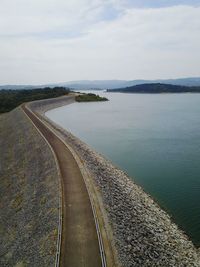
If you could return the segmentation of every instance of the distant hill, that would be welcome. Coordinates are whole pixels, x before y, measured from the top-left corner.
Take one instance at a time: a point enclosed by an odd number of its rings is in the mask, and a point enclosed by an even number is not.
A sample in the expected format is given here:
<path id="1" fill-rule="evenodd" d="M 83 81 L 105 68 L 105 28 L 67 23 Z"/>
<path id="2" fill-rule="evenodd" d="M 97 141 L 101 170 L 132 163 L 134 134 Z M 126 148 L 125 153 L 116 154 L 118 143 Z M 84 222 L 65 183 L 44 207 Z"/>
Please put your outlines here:
<path id="1" fill-rule="evenodd" d="M 171 79 L 167 79 L 149 80 L 140 80 L 128 81 L 126 86 L 122 86 L 125 87 L 127 87 L 136 85 L 145 84 L 150 84 L 154 83 L 159 84 L 157 83 L 166 84 L 176 85 L 185 86 L 200 86 L 200 78 L 198 77 L 194 78 L 187 78 Z"/>
<path id="2" fill-rule="evenodd" d="M 57 83 L 53 83 L 40 85 L 2 85 L 1 84 L 0 89 L 15 89 L 13 90 L 22 89 L 32 89 L 37 88 L 52 87 L 59 86 L 68 87 L 72 89 L 79 90 L 97 90 L 114 89 L 133 86 L 135 85 L 146 84 L 157 83 L 168 84 L 186 86 L 200 86 L 200 77 L 195 77 L 197 78 L 190 78 L 170 79 L 148 80 L 128 80 L 130 81 L 124 80 L 87 80 L 73 81 Z"/>
<path id="3" fill-rule="evenodd" d="M 56 85 L 69 87 L 74 89 L 77 90 L 92 90 L 90 89 L 96 90 L 100 89 L 101 90 L 110 89 L 114 89 L 126 87 L 143 84 L 158 83 L 169 84 L 187 86 L 200 86 L 200 77 L 196 77 L 198 78 L 189 78 L 171 79 L 161 80 L 163 79 L 157 80 L 129 80 L 131 81 L 123 80 L 87 80 L 73 81 L 56 84 L 52 84 L 52 86 L 56 86 Z M 51 86 L 51 84 L 49 85 L 46 86 Z"/>
<path id="4" fill-rule="evenodd" d="M 18 90 L 29 89 L 40 88 L 38 87 L 42 88 L 40 86 L 26 85 L 0 85 L 0 90 Z"/>
<path id="5" fill-rule="evenodd" d="M 65 86 L 78 90 L 104 90 L 110 88 L 116 88 L 123 87 L 126 82 L 127 81 L 121 80 L 96 80 L 92 81 L 88 80 L 83 81 L 85 80 L 81 81 L 74 81 L 70 82 L 62 83 L 59 85 Z"/>
<path id="6" fill-rule="evenodd" d="M 200 93 L 200 86 L 183 86 L 167 84 L 159 83 L 151 83 L 149 84 L 144 84 L 127 87 L 123 88 L 114 89 L 110 89 L 106 90 L 109 92 L 113 92 L 132 93 Z"/>

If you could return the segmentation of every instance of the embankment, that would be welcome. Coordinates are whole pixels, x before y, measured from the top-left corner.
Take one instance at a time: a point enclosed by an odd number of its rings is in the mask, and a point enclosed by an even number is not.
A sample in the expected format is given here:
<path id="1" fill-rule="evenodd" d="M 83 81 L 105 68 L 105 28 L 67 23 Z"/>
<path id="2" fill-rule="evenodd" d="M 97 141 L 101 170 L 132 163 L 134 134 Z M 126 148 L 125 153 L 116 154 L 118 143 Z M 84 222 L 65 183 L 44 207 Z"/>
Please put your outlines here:
<path id="1" fill-rule="evenodd" d="M 107 231 L 112 231 L 113 241 L 113 245 L 116 249 L 122 266 L 127 267 L 137 266 L 140 267 L 153 266 L 168 267 L 187 267 L 200 267 L 200 256 L 198 251 L 184 233 L 171 221 L 170 216 L 157 205 L 149 195 L 148 195 L 125 174 L 124 172 L 117 168 L 109 161 L 99 154 L 95 152 L 87 145 L 77 138 L 48 119 L 44 118 L 57 132 L 73 150 L 77 154 L 90 176 L 91 183 L 95 183 L 96 191 L 102 201 L 101 207 Z M 40 102 L 38 108 L 36 103 L 29 105 L 34 110 L 42 113 L 51 108 L 59 106 L 59 99 L 55 99 L 48 106 L 48 102 Z"/>
<path id="2" fill-rule="evenodd" d="M 66 105 L 70 104 L 74 102 L 75 102 L 75 97 L 74 93 L 69 94 L 69 95 L 56 98 L 42 100 L 31 102 L 27 105 L 31 108 L 30 109 L 42 115 L 49 110 Z"/>
<path id="3" fill-rule="evenodd" d="M 54 266 L 57 247 L 57 235 L 59 212 L 59 181 L 55 161 L 50 149 L 44 140 L 21 109 L 17 108 L 11 112 L 0 116 L 0 211 L 0 266 Z"/>
<path id="4" fill-rule="evenodd" d="M 54 159 L 51 150 L 20 108 L 0 116 L 0 173 L 1 177 L 0 198 L 1 215 L 0 226 L 0 266 L 53 266 L 55 262 L 59 213 L 59 179 Z M 200 257 L 198 251 L 183 233 L 171 220 L 168 214 L 161 209 L 151 198 L 122 171 L 117 168 L 109 161 L 94 151 L 86 144 L 48 119 L 43 117 L 67 143 L 78 157 L 89 176 L 88 182 L 94 184 L 97 197 L 101 202 L 100 206 L 108 236 L 112 238 L 113 250 L 117 252 L 121 265 L 125 267 L 151 267 L 155 266 L 166 267 L 200 267 Z M 41 114 L 50 109 L 73 102 L 75 98 L 71 96 L 49 100 L 39 101 L 28 104 L 31 108 Z"/>

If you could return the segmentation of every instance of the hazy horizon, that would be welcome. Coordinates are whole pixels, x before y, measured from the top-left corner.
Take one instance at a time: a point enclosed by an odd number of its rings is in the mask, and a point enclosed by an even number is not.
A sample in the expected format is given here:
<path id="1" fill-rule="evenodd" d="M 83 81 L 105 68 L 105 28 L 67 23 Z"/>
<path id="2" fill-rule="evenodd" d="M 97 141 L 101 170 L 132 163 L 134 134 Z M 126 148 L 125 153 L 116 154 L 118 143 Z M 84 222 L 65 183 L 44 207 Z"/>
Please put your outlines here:
<path id="1" fill-rule="evenodd" d="M 129 80 L 123 79 L 106 79 L 108 80 L 100 79 L 91 79 L 79 80 L 81 79 L 73 80 L 63 81 L 47 82 L 49 81 L 42 83 L 37 82 L 31 83 L 16 83 L 18 84 L 10 83 L 0 83 L 0 86 L 10 86 L 8 85 L 17 86 L 29 85 L 32 86 L 49 85 L 53 84 L 57 85 L 65 83 L 73 83 L 90 82 L 103 82 L 120 81 L 125 81 L 125 82 L 141 80 L 148 81 L 153 81 L 151 82 L 158 80 L 171 80 L 188 79 L 200 79 L 200 75 L 195 77 L 191 77 L 185 76 L 187 77 L 167 78 L 163 78 L 147 79 L 143 78 L 139 79 L 127 79 Z"/>

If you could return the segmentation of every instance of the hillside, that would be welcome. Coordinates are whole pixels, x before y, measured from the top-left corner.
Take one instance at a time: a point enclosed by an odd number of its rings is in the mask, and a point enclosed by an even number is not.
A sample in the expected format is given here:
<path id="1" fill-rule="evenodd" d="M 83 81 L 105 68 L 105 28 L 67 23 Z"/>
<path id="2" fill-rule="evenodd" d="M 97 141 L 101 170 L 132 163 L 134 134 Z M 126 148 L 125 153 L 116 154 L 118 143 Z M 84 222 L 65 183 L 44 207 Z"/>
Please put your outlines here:
<path id="1" fill-rule="evenodd" d="M 109 92 L 113 92 L 132 93 L 200 93 L 200 86 L 198 87 L 181 86 L 177 85 L 166 84 L 156 83 L 157 84 L 152 83 L 150 84 L 145 84 L 132 86 L 123 88 L 114 89 L 110 89 L 106 90 Z"/>

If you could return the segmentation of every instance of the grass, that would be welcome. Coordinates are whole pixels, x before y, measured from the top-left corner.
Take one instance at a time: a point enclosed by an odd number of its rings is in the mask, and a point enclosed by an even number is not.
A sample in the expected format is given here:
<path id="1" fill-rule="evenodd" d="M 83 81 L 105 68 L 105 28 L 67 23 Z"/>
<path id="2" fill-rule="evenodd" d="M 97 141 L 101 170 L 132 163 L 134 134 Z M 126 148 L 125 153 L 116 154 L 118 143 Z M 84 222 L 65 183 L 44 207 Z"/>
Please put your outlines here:
<path id="1" fill-rule="evenodd" d="M 22 194 L 19 193 L 12 202 L 12 206 L 15 210 L 16 208 L 16 211 L 19 211 L 21 209 L 21 205 L 23 200 L 23 198 Z"/>

